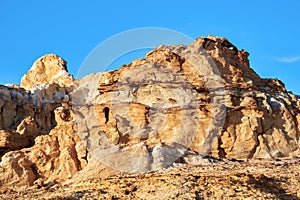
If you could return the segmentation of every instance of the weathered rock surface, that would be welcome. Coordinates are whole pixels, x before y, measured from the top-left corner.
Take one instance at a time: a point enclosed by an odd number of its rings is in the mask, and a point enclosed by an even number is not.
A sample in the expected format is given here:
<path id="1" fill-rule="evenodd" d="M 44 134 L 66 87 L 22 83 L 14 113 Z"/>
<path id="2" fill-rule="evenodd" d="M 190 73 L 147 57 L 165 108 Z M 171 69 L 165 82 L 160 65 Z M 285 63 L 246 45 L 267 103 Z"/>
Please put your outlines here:
<path id="1" fill-rule="evenodd" d="M 28 90 L 39 88 L 53 83 L 57 84 L 61 87 L 69 87 L 73 85 L 74 81 L 73 77 L 68 73 L 67 68 L 67 63 L 60 57 L 54 54 L 47 54 L 36 61 L 28 72 L 22 79 L 21 83 L 21 87 L 22 87 Z"/>
<path id="2" fill-rule="evenodd" d="M 62 59 L 55 55 L 47 55 L 37 61 L 22 81 L 22 86 L 30 90 L 26 90 L 17 86 L 1 86 L 0 107 L 1 105 L 0 142 L 0 156 L 1 160 L 0 167 L 1 174 L 0 183 L 1 187 L 22 188 L 26 186 L 52 184 L 69 178 L 84 167 L 87 162 L 83 159 L 86 155 L 86 150 L 82 148 L 79 137 L 76 133 L 76 127 L 72 119 L 72 113 L 69 107 L 70 93 L 76 82 L 71 79 L 71 75 L 66 74 L 66 64 Z M 45 73 L 47 77 L 39 77 Z"/>
<path id="3" fill-rule="evenodd" d="M 57 125 L 48 135 L 39 136 L 35 138 L 35 145 L 32 147 L 10 152 L 4 155 L 0 164 L 0 170 L 2 173 L 0 184 L 3 186 L 9 185 L 13 188 L 19 189 L 25 186 L 31 186 L 35 185 L 40 186 L 52 184 L 63 181 L 71 177 L 85 166 L 86 162 L 84 158 L 86 151 L 80 144 L 80 138 L 75 134 L 76 132 L 70 111 L 70 110 L 60 107 L 55 110 Z"/>
<path id="4" fill-rule="evenodd" d="M 89 144 L 89 153 L 107 165 L 123 171 L 139 172 L 158 169 L 170 165 L 179 158 L 187 156 L 191 152 L 205 156 L 209 155 L 215 157 L 242 160 L 251 159 L 289 157 L 299 157 L 299 128 L 300 101 L 293 93 L 287 92 L 282 82 L 276 79 L 262 79 L 250 68 L 247 51 L 239 50 L 227 40 L 214 37 L 196 39 L 194 43 L 187 47 L 179 45 L 171 46 L 161 46 L 147 54 L 146 58 L 137 60 L 116 70 L 98 75 L 98 91 L 93 90 L 95 102 L 81 102 L 80 113 L 83 118 L 85 138 Z M 88 91 L 83 80 L 75 92 Z M 198 54 L 202 56 L 198 59 L 194 59 Z M 205 72 L 208 70 L 220 72 Z M 218 73 L 222 79 L 218 79 Z"/>
<path id="5" fill-rule="evenodd" d="M 1 151 L 5 151 L 21 149 L 22 148 L 27 147 L 34 144 L 34 138 L 39 135 L 39 131 L 36 124 L 34 120 L 30 115 L 29 117 L 25 118 L 18 126 L 16 132 L 15 131 L 1 130 L 0 133 L 0 147 Z M 3 154 L 3 152 L 0 153 Z"/>
<path id="6" fill-rule="evenodd" d="M 250 67 L 246 50 L 239 50 L 226 39 L 210 36 L 206 38 L 200 38 L 188 46 L 179 45 L 161 46 L 147 54 L 146 58 L 137 60 L 114 71 L 89 75 L 78 81 L 68 74 L 65 61 L 56 55 L 47 55 L 39 59 L 22 79 L 21 87 L 13 85 L 0 87 L 0 184 L 2 188 L 18 189 L 30 186 L 50 186 L 54 184 L 104 176 L 105 169 L 108 174 L 115 174 L 118 170 L 128 172 L 144 172 L 160 170 L 178 163 L 200 165 L 206 155 L 214 158 L 244 160 L 254 159 L 295 158 L 300 157 L 300 99 L 286 90 L 283 83 L 276 79 L 262 79 Z M 75 175 L 76 179 L 71 179 Z"/>

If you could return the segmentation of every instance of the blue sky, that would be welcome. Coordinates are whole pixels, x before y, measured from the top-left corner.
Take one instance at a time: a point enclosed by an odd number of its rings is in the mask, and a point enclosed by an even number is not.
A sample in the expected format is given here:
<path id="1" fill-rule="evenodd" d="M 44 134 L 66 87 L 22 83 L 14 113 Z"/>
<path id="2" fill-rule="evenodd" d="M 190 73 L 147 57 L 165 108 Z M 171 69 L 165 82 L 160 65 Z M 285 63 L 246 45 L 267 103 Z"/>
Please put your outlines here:
<path id="1" fill-rule="evenodd" d="M 299 81 L 300 69 L 300 1 L 296 0 L 232 1 L 188 1 L 165 1 L 159 0 L 141 1 L 105 1 L 53 0 L 49 1 L 33 0 L 24 1 L 10 0 L 0 0 L 0 7 L 0 59 L 0 83 L 19 83 L 21 78 L 28 70 L 36 59 L 47 53 L 55 53 L 67 60 L 69 72 L 76 76 L 81 64 L 91 51 L 95 47 L 101 42 L 113 35 L 130 29 L 144 27 L 162 27 L 176 30 L 194 38 L 210 35 L 226 37 L 239 48 L 243 48 L 250 52 L 250 60 L 252 68 L 263 77 L 276 77 L 282 80 L 286 85 L 288 90 L 292 90 L 295 94 L 300 94 L 300 85 Z M 124 61 L 132 59 L 136 56 L 141 57 L 140 55 L 129 55 Z"/>

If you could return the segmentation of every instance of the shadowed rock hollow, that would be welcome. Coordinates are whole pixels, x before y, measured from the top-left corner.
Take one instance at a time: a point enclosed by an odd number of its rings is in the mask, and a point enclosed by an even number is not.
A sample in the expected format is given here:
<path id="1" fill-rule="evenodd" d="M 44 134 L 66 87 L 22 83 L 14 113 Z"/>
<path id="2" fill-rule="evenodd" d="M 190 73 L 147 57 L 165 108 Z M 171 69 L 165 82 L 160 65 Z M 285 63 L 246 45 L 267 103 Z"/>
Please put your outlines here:
<path id="1" fill-rule="evenodd" d="M 202 164 L 204 155 L 220 159 L 240 160 L 257 159 L 296 158 L 300 157 L 300 99 L 286 90 L 284 84 L 276 79 L 262 79 L 250 67 L 248 58 L 249 54 L 244 50 L 239 50 L 225 38 L 210 37 L 200 38 L 188 46 L 179 45 L 161 46 L 148 53 L 145 58 L 136 60 L 114 71 L 92 74 L 76 81 L 67 71 L 66 62 L 56 55 L 46 55 L 35 62 L 30 70 L 22 79 L 21 86 L 0 86 L 0 160 L 0 184 L 2 188 L 22 189 L 31 186 L 42 186 L 80 180 L 92 177 L 105 177 L 115 173 L 119 170 L 127 172 L 143 172 L 161 170 L 181 162 L 192 166 Z"/>

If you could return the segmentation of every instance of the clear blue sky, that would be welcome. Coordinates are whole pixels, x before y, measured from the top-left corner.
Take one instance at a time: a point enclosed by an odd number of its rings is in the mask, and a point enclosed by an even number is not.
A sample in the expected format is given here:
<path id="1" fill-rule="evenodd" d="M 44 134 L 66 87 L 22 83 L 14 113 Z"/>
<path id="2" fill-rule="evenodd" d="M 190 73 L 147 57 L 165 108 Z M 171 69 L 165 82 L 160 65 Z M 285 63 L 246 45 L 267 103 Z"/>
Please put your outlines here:
<path id="1" fill-rule="evenodd" d="M 243 48 L 250 52 L 250 58 L 251 66 L 263 77 L 276 77 L 280 79 L 286 84 L 287 88 L 300 95 L 300 84 L 299 80 L 300 70 L 300 4 L 299 0 L 223 1 L 178 0 L 168 1 L 159 0 L 143 1 L 132 1 L 114 0 L 109 1 L 91 0 L 87 1 L 71 0 L 53 0 L 49 1 L 33 0 L 0 0 L 0 66 L 1 70 L 0 77 L 0 83 L 19 83 L 21 78 L 27 71 L 36 59 L 47 53 L 55 53 L 67 60 L 70 73 L 76 75 L 82 62 L 92 49 L 110 36 L 129 29 L 144 27 L 161 27 L 173 29 L 195 38 L 211 34 L 227 38 L 239 48 Z"/>

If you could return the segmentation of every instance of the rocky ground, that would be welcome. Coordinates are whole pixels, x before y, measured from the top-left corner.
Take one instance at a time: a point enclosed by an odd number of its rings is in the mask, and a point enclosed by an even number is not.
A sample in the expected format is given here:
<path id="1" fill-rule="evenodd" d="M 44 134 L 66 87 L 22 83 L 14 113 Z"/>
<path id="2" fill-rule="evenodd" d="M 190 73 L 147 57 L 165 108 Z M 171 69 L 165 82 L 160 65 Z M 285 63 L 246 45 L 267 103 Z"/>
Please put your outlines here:
<path id="1" fill-rule="evenodd" d="M 193 166 L 181 164 L 175 167 L 171 167 L 163 171 L 143 174 L 120 174 L 101 179 L 91 177 L 86 180 L 73 182 L 66 185 L 59 185 L 37 188 L 30 188 L 23 192 L 18 192 L 6 190 L 0 192 L 0 199 L 290 199 L 300 199 L 300 159 L 269 161 L 251 161 L 245 162 L 218 160 L 210 160 L 204 159 L 202 164 L 197 166 Z"/>

